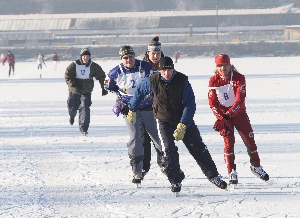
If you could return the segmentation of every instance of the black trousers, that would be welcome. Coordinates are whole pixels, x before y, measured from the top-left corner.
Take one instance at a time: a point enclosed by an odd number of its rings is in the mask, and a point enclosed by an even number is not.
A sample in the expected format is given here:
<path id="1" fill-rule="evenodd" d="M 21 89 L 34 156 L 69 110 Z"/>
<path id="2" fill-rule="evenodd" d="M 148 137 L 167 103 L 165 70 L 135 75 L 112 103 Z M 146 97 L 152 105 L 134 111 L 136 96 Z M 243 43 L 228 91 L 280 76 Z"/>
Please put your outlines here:
<path id="1" fill-rule="evenodd" d="M 198 129 L 194 122 L 186 130 L 186 132 L 182 141 L 201 169 L 205 176 L 209 179 L 213 178 L 219 175 L 215 164 L 206 146 L 203 142 L 202 138 Z M 166 168 L 166 172 L 169 180 L 171 184 L 179 183 L 181 182 L 180 173 L 180 166 L 179 159 L 178 148 L 175 144 L 174 139 L 175 141 L 173 134 L 177 126 L 166 122 L 158 121 L 160 133 L 165 147 L 166 163 L 167 164 Z"/>
<path id="2" fill-rule="evenodd" d="M 14 69 L 15 71 L 14 65 L 9 65 L 9 73 L 8 73 L 10 77 L 11 73 L 11 69 L 13 72 L 14 75 Z"/>
<path id="3" fill-rule="evenodd" d="M 68 110 L 70 117 L 75 117 L 77 113 L 77 109 L 79 112 L 79 129 L 82 131 L 87 131 L 89 127 L 90 121 L 90 107 L 92 103 L 91 100 L 91 93 L 87 93 L 82 95 L 76 94 L 69 92 L 69 96 L 67 102 Z"/>
<path id="4" fill-rule="evenodd" d="M 143 168 L 144 171 L 149 171 L 151 164 L 151 139 L 147 131 L 146 130 L 144 125 L 142 121 L 141 126 L 141 131 L 143 142 L 144 151 Z M 159 154 L 159 152 L 155 152 L 157 153 L 157 163 L 160 168 L 164 167 L 164 165 Z"/>

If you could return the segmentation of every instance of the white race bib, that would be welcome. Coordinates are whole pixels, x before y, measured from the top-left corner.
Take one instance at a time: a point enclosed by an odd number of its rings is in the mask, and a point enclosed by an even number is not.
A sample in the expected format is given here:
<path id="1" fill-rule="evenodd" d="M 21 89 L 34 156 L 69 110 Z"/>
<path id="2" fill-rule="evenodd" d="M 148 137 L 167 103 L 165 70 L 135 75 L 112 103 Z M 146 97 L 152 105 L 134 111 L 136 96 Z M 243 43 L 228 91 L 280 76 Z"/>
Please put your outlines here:
<path id="1" fill-rule="evenodd" d="M 209 87 L 209 89 L 215 89 L 217 94 L 218 100 L 222 106 L 229 107 L 230 107 L 235 103 L 236 99 L 236 97 L 234 93 L 232 79 L 233 73 L 231 73 L 231 79 L 230 84 L 224 85 L 225 86 L 215 87 Z"/>
<path id="2" fill-rule="evenodd" d="M 89 79 L 90 77 L 90 67 L 92 63 L 91 61 L 91 63 L 87 68 L 86 65 L 78 65 L 76 62 L 76 78 L 81 79 Z"/>

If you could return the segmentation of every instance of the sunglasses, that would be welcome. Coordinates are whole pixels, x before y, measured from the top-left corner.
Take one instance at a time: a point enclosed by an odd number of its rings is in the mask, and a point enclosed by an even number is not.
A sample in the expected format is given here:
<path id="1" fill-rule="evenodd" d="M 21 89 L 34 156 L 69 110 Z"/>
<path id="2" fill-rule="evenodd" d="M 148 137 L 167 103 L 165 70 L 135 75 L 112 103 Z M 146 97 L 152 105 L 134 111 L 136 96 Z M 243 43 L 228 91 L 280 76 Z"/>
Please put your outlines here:
<path id="1" fill-rule="evenodd" d="M 133 58 L 135 56 L 133 55 L 129 55 L 127 56 L 123 56 L 122 59 L 128 60 L 129 58 Z"/>
<path id="2" fill-rule="evenodd" d="M 219 67 L 223 67 L 221 66 L 226 67 L 230 65 L 227 63 L 223 63 L 225 64 L 220 64 L 216 66 Z"/>

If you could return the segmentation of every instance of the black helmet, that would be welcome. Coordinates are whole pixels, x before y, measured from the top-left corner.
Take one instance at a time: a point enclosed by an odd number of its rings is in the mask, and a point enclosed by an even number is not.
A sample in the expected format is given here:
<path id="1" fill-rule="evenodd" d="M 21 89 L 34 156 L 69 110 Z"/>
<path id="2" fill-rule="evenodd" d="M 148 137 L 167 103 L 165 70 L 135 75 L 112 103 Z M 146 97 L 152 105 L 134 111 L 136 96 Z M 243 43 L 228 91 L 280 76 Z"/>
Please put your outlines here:
<path id="1" fill-rule="evenodd" d="M 121 58 L 125 55 L 131 54 L 135 55 L 135 53 L 132 47 L 127 45 L 125 45 L 120 49 L 119 54 Z"/>
<path id="2" fill-rule="evenodd" d="M 91 54 L 89 49 L 87 48 L 83 48 L 80 52 L 80 56 L 87 55 L 89 55 L 90 57 Z"/>

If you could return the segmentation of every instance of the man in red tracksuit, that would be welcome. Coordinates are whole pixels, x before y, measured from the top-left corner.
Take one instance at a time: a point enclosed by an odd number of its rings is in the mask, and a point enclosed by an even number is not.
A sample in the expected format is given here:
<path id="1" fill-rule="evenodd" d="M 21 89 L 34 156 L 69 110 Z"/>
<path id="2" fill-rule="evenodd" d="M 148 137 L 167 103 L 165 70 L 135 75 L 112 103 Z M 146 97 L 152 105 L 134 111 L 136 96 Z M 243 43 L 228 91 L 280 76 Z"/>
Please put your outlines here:
<path id="1" fill-rule="evenodd" d="M 251 170 L 255 175 L 263 180 L 267 181 L 269 180 L 269 176 L 262 168 L 260 164 L 260 160 L 255 141 L 252 127 L 246 111 L 245 101 L 246 93 L 246 83 L 244 75 L 240 74 L 230 63 L 230 59 L 228 55 L 224 54 L 218 54 L 215 58 L 216 68 L 215 75 L 210 78 L 209 83 L 209 88 L 208 99 L 210 107 L 217 119 L 214 125 L 214 129 L 219 132 L 224 139 L 224 159 L 227 166 L 229 177 L 229 184 L 238 184 L 238 179 L 236 170 L 234 148 L 235 140 L 234 131 L 234 127 L 240 135 L 247 149 L 248 154 L 250 158 Z"/>

